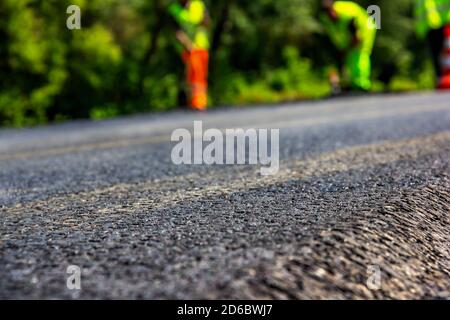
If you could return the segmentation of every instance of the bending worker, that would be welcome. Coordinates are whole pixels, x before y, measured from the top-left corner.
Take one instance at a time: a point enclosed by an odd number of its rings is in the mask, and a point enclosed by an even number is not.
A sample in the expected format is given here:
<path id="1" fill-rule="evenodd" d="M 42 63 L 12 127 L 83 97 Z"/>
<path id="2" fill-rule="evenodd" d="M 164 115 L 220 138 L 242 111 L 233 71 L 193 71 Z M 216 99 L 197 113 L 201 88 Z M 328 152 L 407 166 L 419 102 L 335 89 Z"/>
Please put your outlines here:
<path id="1" fill-rule="evenodd" d="M 210 46 L 209 41 L 208 29 L 210 20 L 206 7 L 203 1 L 199 0 L 181 0 L 180 3 L 176 2 L 169 5 L 169 13 L 173 16 L 180 27 L 176 35 L 178 40 L 182 46 L 182 59 L 186 66 L 186 78 L 188 87 L 189 105 L 193 110 L 205 110 L 207 106 L 207 86 L 209 54 L 208 50 Z"/>
<path id="2" fill-rule="evenodd" d="M 324 0 L 322 4 L 323 13 L 321 15 L 321 19 L 323 23 L 324 27 L 332 42 L 343 54 L 345 70 L 349 78 L 351 89 L 359 91 L 368 91 L 371 87 L 371 56 L 376 35 L 376 28 L 369 24 L 370 20 L 367 11 L 357 4 L 350 1 L 344 1 Z"/>
<path id="3" fill-rule="evenodd" d="M 416 32 L 420 38 L 427 38 L 432 55 L 435 72 L 438 82 L 438 88 L 450 88 L 450 74 L 445 70 L 450 70 L 450 57 L 445 57 L 444 52 L 450 50 L 450 40 L 446 40 L 450 31 L 450 0 L 416 0 L 416 7 L 415 11 L 416 23 Z M 446 50 L 444 50 L 444 44 L 446 44 Z"/>

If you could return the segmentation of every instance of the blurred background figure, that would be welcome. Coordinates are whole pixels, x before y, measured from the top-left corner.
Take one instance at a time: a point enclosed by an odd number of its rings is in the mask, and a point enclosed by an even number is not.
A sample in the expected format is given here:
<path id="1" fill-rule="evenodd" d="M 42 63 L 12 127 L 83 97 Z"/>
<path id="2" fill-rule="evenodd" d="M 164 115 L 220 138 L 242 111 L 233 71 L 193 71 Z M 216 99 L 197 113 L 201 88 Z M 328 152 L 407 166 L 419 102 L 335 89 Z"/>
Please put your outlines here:
<path id="1" fill-rule="evenodd" d="M 210 48 L 208 27 L 210 26 L 210 18 L 206 7 L 203 1 L 199 0 L 180 0 L 182 1 L 172 3 L 169 7 L 169 11 L 176 21 L 180 28 L 176 33 L 176 37 L 181 45 L 182 59 L 185 64 L 188 99 L 188 104 L 191 109 L 198 110 L 205 110 L 207 107 L 207 101 L 209 49 Z"/>
<path id="2" fill-rule="evenodd" d="M 371 80 L 371 56 L 376 35 L 376 29 L 368 27 L 369 17 L 367 11 L 359 5 L 350 1 L 344 1 L 324 0 L 322 3 L 322 9 L 321 20 L 326 31 L 333 44 L 338 48 L 342 55 L 341 62 L 344 66 L 344 72 L 349 79 L 350 84 L 341 84 L 343 91 L 347 91 L 350 89 L 354 91 L 369 91 L 372 85 Z M 335 74 L 331 81 L 334 89 L 336 86 L 335 82 L 338 76 Z"/>
<path id="3" fill-rule="evenodd" d="M 437 88 L 442 89 L 450 89 L 450 0 L 416 0 L 415 19 L 416 17 L 416 31 L 420 38 L 427 38 L 431 52 L 437 80 Z"/>
<path id="4" fill-rule="evenodd" d="M 162 112 L 189 105 L 199 108 L 220 106 L 247 106 L 328 97 L 331 92 L 338 94 L 348 78 L 340 69 L 350 69 L 356 87 L 370 88 L 371 92 L 410 92 L 436 89 L 436 76 L 425 39 L 440 30 L 440 41 L 436 42 L 442 49 L 444 18 L 437 27 L 429 28 L 426 15 L 422 27 L 423 41 L 418 41 L 413 6 L 417 0 L 354 0 L 364 9 L 376 4 L 382 11 L 382 32 L 377 33 L 372 55 L 369 57 L 373 35 L 366 37 L 366 29 L 358 30 L 359 18 L 340 16 L 338 10 L 321 10 L 322 0 L 269 0 L 228 1 L 208 0 L 184 2 L 180 0 L 62 0 L 58 1 L 12 0 L 0 0 L 0 126 L 19 127 L 82 119 L 98 120 L 150 112 Z M 81 30 L 67 29 L 67 6 L 78 4 L 81 11 Z M 448 17 L 447 1 L 435 1 L 439 17 Z M 328 29 L 323 27 L 322 14 L 328 22 Z M 339 51 L 342 51 L 342 66 L 338 66 Z M 443 72 L 442 67 L 436 62 L 437 71 Z M 361 44 L 352 47 L 352 39 Z M 181 58 L 183 51 L 186 64 L 186 69 Z M 359 8 L 360 17 L 367 17 Z M 185 68 L 190 84 L 186 81 Z"/>

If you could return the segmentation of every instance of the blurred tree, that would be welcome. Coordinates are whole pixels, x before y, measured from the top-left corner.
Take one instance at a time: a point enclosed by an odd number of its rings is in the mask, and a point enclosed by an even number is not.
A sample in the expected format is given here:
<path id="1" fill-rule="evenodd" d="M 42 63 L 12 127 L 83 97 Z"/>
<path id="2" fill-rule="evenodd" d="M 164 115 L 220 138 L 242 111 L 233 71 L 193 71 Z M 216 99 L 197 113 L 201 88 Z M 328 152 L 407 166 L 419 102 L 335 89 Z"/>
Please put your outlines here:
<path id="1" fill-rule="evenodd" d="M 169 0 L 1 0 L 0 5 L 0 125 L 17 126 L 30 125 L 73 118 L 101 118 L 136 112 L 170 109 L 176 106 L 183 75 L 183 67 L 175 49 L 174 26 L 166 11 Z M 326 73 L 334 62 L 335 51 L 328 41 L 317 18 L 320 0 L 240 0 L 216 1 L 208 0 L 207 4 L 213 20 L 210 85 L 210 98 L 214 104 L 235 104 L 317 97 L 325 95 L 329 90 Z M 400 90 L 432 87 L 432 71 L 425 48 L 413 33 L 412 0 L 358 0 L 364 6 L 376 4 L 382 8 L 382 28 L 379 32 L 374 51 L 374 76 L 379 80 L 377 90 L 389 89 Z M 81 7 L 81 30 L 67 30 L 66 25 L 66 9 L 71 3 Z"/>

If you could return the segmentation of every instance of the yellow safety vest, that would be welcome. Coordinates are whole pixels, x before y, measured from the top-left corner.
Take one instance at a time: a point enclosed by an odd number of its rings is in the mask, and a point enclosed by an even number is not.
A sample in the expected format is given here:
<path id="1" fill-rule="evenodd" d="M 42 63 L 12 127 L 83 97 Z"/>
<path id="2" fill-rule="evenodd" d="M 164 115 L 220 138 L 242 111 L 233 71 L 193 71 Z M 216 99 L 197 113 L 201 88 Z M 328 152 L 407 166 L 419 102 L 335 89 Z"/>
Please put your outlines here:
<path id="1" fill-rule="evenodd" d="M 416 22 L 416 30 L 417 34 L 421 37 L 425 37 L 431 29 L 437 29 L 441 28 L 445 25 L 450 23 L 450 0 L 416 0 L 415 14 Z"/>
<path id="2" fill-rule="evenodd" d="M 208 50 L 210 46 L 208 30 L 204 23 L 206 18 L 207 12 L 206 6 L 203 1 L 199 0 L 193 0 L 189 1 L 188 5 L 184 7 L 178 4 L 173 4 L 169 6 L 169 10 L 170 14 L 174 17 L 189 37 L 194 45 L 194 49 L 203 49 Z"/>
<path id="3" fill-rule="evenodd" d="M 334 1 L 333 8 L 336 12 L 338 17 L 336 22 L 332 21 L 326 14 L 321 15 L 321 19 L 326 30 L 333 44 L 340 49 L 345 50 L 350 48 L 352 39 L 352 35 L 350 31 L 350 23 L 354 20 L 358 38 L 362 40 L 361 50 L 366 51 L 369 53 L 372 51 L 376 35 L 376 29 L 370 28 L 368 27 L 369 16 L 366 10 L 356 3 L 351 1 Z"/>

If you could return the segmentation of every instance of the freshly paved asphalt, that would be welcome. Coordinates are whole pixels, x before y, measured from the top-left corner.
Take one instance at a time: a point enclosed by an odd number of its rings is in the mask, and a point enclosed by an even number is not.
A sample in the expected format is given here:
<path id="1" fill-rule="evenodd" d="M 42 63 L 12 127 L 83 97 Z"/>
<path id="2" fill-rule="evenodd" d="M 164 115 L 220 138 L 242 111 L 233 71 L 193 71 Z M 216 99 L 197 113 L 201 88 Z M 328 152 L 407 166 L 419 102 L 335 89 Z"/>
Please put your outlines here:
<path id="1" fill-rule="evenodd" d="M 203 114 L 183 112 L 140 116 L 100 122 L 77 122 L 22 130 L 0 129 L 0 298 L 153 298 L 295 299 L 299 298 L 450 299 L 450 179 L 450 93 L 421 93 L 423 94 L 374 96 L 238 109 L 222 109 Z M 259 166 L 177 166 L 172 163 L 170 135 L 175 128 L 193 129 L 193 120 L 202 120 L 205 128 L 280 128 L 280 171 L 276 175 L 264 177 L 259 174 Z M 66 285 L 68 265 L 81 267 L 81 290 L 70 291 Z M 373 287 L 373 270 L 380 269 L 380 288 Z"/>

